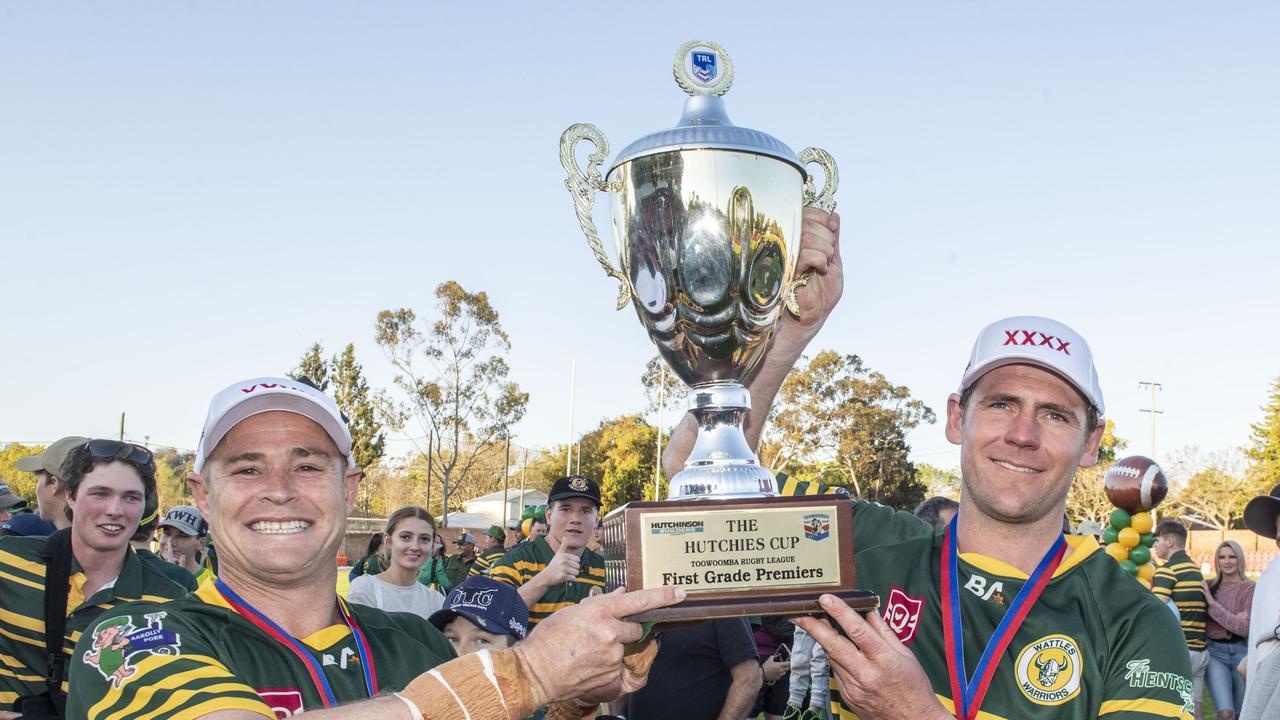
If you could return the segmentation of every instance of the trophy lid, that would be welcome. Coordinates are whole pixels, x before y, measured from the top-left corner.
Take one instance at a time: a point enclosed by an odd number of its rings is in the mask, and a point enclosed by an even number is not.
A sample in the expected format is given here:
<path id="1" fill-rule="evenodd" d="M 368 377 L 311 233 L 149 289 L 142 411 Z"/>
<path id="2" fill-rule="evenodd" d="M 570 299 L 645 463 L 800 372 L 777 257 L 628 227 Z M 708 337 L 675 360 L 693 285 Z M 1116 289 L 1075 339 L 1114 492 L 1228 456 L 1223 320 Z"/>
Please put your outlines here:
<path id="1" fill-rule="evenodd" d="M 690 97 L 686 100 L 682 116 L 677 126 L 641 137 L 621 150 L 611 166 L 610 172 L 625 163 L 643 157 L 669 151 L 691 149 L 720 149 L 741 151 L 776 158 L 794 166 L 807 178 L 804 167 L 794 151 L 775 137 L 759 131 L 734 125 L 729 119 L 721 95 L 727 92 L 733 81 L 733 65 L 728 53 L 716 43 L 704 41 L 689 41 L 677 51 L 673 64 L 673 71 L 677 83 Z"/>

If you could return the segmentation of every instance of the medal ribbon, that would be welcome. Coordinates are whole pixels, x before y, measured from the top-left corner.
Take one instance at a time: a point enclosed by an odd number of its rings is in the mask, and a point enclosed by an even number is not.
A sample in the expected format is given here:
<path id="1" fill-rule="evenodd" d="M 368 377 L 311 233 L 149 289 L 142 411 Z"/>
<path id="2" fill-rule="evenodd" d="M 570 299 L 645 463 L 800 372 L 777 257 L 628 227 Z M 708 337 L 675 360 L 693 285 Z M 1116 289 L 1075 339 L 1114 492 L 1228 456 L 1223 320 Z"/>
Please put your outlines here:
<path id="1" fill-rule="evenodd" d="M 304 664 L 326 708 L 337 706 L 337 700 L 325 675 L 321 664 L 306 646 L 242 598 L 218 578 L 214 585 L 234 611 L 277 642 L 289 648 Z M 353 635 L 369 698 L 375 697 L 379 690 L 370 647 L 366 637 L 350 614 L 344 602 L 339 597 L 338 602 L 340 614 Z"/>
<path id="2" fill-rule="evenodd" d="M 966 680 L 957 565 L 956 530 L 957 518 L 953 517 L 943 539 L 943 560 L 940 571 L 942 588 L 944 641 L 948 650 L 946 658 L 955 712 L 957 720 L 974 720 L 992 679 L 1000 658 L 1005 652 L 1012 638 L 1054 574 L 1066 552 L 1067 544 L 1061 534 L 1034 570 L 1013 601 L 985 647 L 972 679 Z"/>

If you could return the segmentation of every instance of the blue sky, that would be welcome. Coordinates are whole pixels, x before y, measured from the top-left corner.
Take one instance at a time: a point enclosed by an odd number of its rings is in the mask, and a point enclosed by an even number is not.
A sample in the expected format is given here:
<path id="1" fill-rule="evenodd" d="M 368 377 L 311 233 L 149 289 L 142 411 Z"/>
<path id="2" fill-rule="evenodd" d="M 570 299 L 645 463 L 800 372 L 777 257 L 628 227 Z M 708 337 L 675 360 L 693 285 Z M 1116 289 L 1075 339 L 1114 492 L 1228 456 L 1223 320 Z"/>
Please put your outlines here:
<path id="1" fill-rule="evenodd" d="M 372 340 L 378 310 L 405 306 L 429 316 L 433 287 L 448 278 L 489 294 L 511 336 L 513 376 L 532 397 L 516 441 L 534 447 L 566 440 L 570 362 L 578 360 L 575 431 L 643 406 L 638 378 L 652 350 L 631 311 L 613 311 L 614 285 L 596 266 L 579 231 L 557 159 L 559 134 L 572 122 L 594 122 L 617 150 L 639 136 L 676 123 L 684 96 L 670 79 L 670 56 L 687 38 L 715 39 L 732 53 L 738 78 L 725 100 L 734 122 L 771 133 L 795 148 L 817 144 L 840 163 L 846 296 L 813 347 L 856 353 L 941 412 L 982 324 L 1012 314 L 1047 314 L 1075 327 L 1094 345 L 1110 416 L 1139 453 L 1149 447 L 1148 397 L 1137 382 L 1161 381 L 1159 450 L 1243 445 L 1280 363 L 1275 273 L 1280 268 L 1279 7 L 1272 3 L 1128 2 L 650 3 L 610 6 L 543 3 L 78 3 L 0 4 L 0 242 L 8 267 L 0 292 L 2 334 L 0 440 L 47 441 L 68 434 L 112 435 L 124 411 L 130 438 L 193 448 L 212 392 L 241 378 L 286 371 L 316 339 L 332 351 L 352 341 L 375 386 L 389 383 L 391 371 Z M 916 459 L 949 467 L 957 457 L 936 424 L 911 435 Z"/>

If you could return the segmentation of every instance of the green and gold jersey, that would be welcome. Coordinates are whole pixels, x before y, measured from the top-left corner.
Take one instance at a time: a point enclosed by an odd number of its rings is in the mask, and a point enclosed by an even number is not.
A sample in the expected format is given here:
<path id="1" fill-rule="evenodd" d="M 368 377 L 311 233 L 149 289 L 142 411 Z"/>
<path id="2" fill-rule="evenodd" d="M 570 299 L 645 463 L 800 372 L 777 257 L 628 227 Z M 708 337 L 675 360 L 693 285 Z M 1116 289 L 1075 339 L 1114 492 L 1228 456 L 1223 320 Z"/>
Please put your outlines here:
<path id="1" fill-rule="evenodd" d="M 605 568 L 603 556 L 584 547 L 578 576 L 572 581 L 554 586 L 530 607 L 530 624 L 535 625 L 557 610 L 576 604 L 590 595 L 603 593 L 605 583 Z M 512 549 L 494 563 L 489 573 L 494 579 L 505 582 L 518 588 L 531 580 L 551 562 L 555 554 L 543 536 L 536 536 L 529 541 Z"/>
<path id="2" fill-rule="evenodd" d="M 211 582 L 207 581 L 192 596 L 162 605 L 139 603 L 121 606 L 101 618 L 77 645 L 72 666 L 67 717 L 95 720 L 124 720 L 136 718 L 187 719 L 220 710 L 247 710 L 268 718 L 289 717 L 305 709 L 320 709 L 324 703 L 305 663 L 288 648 L 238 614 Z M 379 692 L 398 691 L 426 670 L 455 657 L 454 651 L 435 628 L 418 616 L 353 604 L 346 606 L 370 646 Z M 300 639 L 320 665 L 339 704 L 369 697 L 355 637 L 346 624 L 337 624 Z"/>
<path id="3" fill-rule="evenodd" d="M 508 550 L 502 546 L 495 546 L 484 551 L 477 556 L 476 561 L 469 571 L 469 575 L 473 576 L 478 575 L 488 575 L 494 562 L 505 555 Z"/>
<path id="4" fill-rule="evenodd" d="M 0 537 L 0 660 L 0 709 L 10 709 L 17 698 L 38 695 L 46 691 L 47 664 L 45 644 L 44 602 L 45 566 L 41 551 L 46 539 L 42 537 Z M 68 610 L 63 645 L 69 668 L 73 649 L 82 632 L 104 612 L 120 604 L 143 600 L 160 603 L 185 595 L 187 591 L 167 578 L 154 567 L 144 562 L 130 549 L 126 554 L 121 572 L 113 585 L 99 590 L 87 599 L 82 591 L 87 578 L 73 558 L 69 580 Z M 64 679 L 62 692 L 67 692 L 68 684 Z"/>
<path id="5" fill-rule="evenodd" d="M 1152 590 L 1161 600 L 1172 599 L 1179 611 L 1187 648 L 1194 651 L 1206 650 L 1205 623 L 1208 609 L 1201 585 L 1203 577 L 1199 568 L 1190 558 L 1184 550 L 1179 550 L 1170 556 L 1168 562 L 1156 569 L 1152 582 Z"/>
<path id="6" fill-rule="evenodd" d="M 1178 718 L 1191 719 L 1194 706 L 1188 657 L 1173 615 L 1148 590 L 1121 570 L 1090 537 L 1070 536 L 1066 555 L 1001 657 L 978 716 L 990 720 L 1047 716 L 1064 720 Z M 854 503 L 854 540 L 858 587 L 878 593 L 884 620 L 922 665 L 941 704 L 953 711 L 943 632 L 940 573 L 943 533 L 904 513 L 861 500 Z M 985 646 L 1028 576 L 996 559 L 974 553 L 960 553 L 957 566 L 967 676 L 971 678 Z M 832 680 L 832 712 L 839 718 L 857 717 L 841 705 L 838 685 Z"/>

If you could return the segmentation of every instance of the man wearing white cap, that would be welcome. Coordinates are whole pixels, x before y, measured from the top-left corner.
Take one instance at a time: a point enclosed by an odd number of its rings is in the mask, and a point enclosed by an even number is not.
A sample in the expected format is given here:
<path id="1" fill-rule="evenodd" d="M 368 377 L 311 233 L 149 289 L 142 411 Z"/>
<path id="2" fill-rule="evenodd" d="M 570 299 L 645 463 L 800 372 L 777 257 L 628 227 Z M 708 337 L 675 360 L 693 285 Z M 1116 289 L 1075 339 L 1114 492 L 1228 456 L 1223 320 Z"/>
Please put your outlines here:
<path id="1" fill-rule="evenodd" d="M 1065 498 L 1077 469 L 1095 465 L 1102 431 L 1103 398 L 1088 343 L 1070 328 L 1047 318 L 1022 316 L 998 321 L 981 330 L 956 392 L 947 399 L 946 437 L 961 448 L 962 487 L 959 510 L 945 531 L 937 531 L 910 515 L 864 501 L 854 501 L 853 518 L 858 585 L 881 596 L 881 612 L 862 617 L 828 594 L 819 601 L 840 631 L 812 617 L 795 620 L 827 650 L 839 694 L 832 697 L 841 717 L 896 718 L 1054 717 L 1067 719 L 1189 717 L 1194 707 L 1187 657 L 1175 619 L 1149 592 L 1126 574 L 1089 538 L 1062 535 Z M 784 321 L 759 373 L 750 385 L 753 406 L 746 425 L 749 443 L 756 444 L 772 402 L 787 373 L 832 310 L 840 292 L 828 292 L 808 304 L 817 312 Z M 670 443 L 663 463 L 668 474 L 679 469 L 692 444 L 695 427 L 687 417 Z M 828 270 L 810 282 L 840 289 L 838 241 L 830 248 Z"/>
<path id="2" fill-rule="evenodd" d="M 68 716 L 91 718 L 151 716 L 230 720 L 315 713 L 316 718 L 379 718 L 400 719 L 523 718 L 550 701 L 599 700 L 635 686 L 654 654 L 652 642 L 625 656 L 623 644 L 641 640 L 641 627 L 619 618 L 679 601 L 683 594 L 673 589 L 614 595 L 589 604 L 518 646 L 457 658 L 437 630 L 421 618 L 343 602 L 336 594 L 336 556 L 362 473 L 351 459 L 351 437 L 335 401 L 304 382 L 261 377 L 231 386 L 213 398 L 189 481 L 197 506 L 217 531 L 220 560 L 218 577 L 184 599 L 161 605 L 141 603 L 120 607 L 80 638 L 72 671 Z"/>

